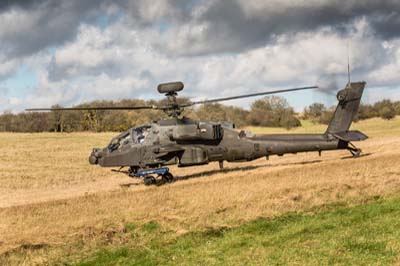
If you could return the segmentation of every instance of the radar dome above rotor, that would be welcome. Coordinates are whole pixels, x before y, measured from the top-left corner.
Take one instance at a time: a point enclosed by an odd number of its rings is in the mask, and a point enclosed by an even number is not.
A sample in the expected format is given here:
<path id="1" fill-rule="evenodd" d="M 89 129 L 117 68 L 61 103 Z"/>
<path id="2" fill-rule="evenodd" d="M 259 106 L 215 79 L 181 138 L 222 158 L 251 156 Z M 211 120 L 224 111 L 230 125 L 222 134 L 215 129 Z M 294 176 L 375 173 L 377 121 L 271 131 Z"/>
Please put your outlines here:
<path id="1" fill-rule="evenodd" d="M 174 93 L 179 91 L 183 90 L 184 86 L 185 85 L 181 82 L 180 81 L 176 82 L 164 83 L 158 85 L 157 89 L 159 93 L 166 94 Z"/>

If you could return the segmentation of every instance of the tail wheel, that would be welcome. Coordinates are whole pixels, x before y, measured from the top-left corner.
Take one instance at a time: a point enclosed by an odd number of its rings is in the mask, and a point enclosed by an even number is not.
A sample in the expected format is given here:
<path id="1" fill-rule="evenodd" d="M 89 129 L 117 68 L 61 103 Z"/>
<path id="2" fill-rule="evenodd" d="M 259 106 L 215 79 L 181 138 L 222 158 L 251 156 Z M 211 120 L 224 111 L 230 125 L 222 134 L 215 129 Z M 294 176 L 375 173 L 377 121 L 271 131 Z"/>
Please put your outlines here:
<path id="1" fill-rule="evenodd" d="M 148 186 L 156 184 L 156 178 L 153 176 L 148 176 L 144 177 L 144 183 L 147 187 Z"/>
<path id="2" fill-rule="evenodd" d="M 349 147 L 347 149 L 349 150 L 353 157 L 360 157 L 362 151 L 361 149 L 356 147 L 355 145 L 350 142 L 348 143 Z"/>
<path id="3" fill-rule="evenodd" d="M 353 157 L 360 157 L 362 150 L 358 148 L 356 148 L 352 153 Z"/>
<path id="4" fill-rule="evenodd" d="M 162 174 L 162 178 L 165 182 L 170 183 L 172 182 L 174 178 L 172 174 L 168 172 L 166 173 L 163 175 Z"/>

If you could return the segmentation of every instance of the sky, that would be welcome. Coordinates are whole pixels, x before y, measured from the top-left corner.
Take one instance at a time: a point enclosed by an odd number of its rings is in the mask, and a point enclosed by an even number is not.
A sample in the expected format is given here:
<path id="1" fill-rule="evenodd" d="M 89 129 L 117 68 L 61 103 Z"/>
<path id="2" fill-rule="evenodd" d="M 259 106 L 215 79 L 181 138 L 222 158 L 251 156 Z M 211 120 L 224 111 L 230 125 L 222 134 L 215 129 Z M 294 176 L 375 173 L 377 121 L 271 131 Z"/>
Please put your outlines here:
<path id="1" fill-rule="evenodd" d="M 57 104 L 67 107 L 76 104 L 96 100 L 118 100 L 126 98 L 159 99 L 164 97 L 156 92 L 157 84 L 179 80 L 184 82 L 185 88 L 181 95 L 196 100 L 311 85 L 322 86 L 323 91 L 303 91 L 283 95 L 297 111 L 314 102 L 320 102 L 329 106 L 335 104 L 335 91 L 344 87 L 347 81 L 347 63 L 350 62 L 352 81 L 367 81 L 367 87 L 363 102 L 370 103 L 384 99 L 400 100 L 400 0 L 238 0 L 84 0 L 57 1 L 53 0 L 0 0 L 0 113 L 7 111 L 18 113 L 29 107 L 48 107 Z M 248 108 L 253 99 L 230 101 L 228 104 Z"/>

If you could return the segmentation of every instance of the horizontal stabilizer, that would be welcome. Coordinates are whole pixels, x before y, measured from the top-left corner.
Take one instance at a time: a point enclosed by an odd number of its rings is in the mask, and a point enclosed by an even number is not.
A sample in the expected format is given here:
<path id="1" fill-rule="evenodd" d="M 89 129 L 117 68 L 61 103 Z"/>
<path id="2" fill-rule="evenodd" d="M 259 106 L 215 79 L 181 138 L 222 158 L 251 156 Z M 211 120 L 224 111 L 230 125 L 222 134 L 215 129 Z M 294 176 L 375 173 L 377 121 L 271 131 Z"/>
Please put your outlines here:
<path id="1" fill-rule="evenodd" d="M 354 141 L 362 141 L 368 138 L 368 136 L 357 130 L 353 131 L 349 131 L 337 133 L 332 134 L 339 139 L 347 142 Z"/>

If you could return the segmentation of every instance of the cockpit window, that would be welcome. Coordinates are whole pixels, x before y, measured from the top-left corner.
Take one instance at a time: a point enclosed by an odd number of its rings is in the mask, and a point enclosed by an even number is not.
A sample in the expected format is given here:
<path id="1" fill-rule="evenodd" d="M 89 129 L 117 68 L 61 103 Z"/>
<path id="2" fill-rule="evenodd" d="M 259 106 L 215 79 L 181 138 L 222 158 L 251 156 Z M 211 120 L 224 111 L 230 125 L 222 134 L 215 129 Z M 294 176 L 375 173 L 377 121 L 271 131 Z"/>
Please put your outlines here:
<path id="1" fill-rule="evenodd" d="M 151 126 L 143 126 L 141 127 L 133 128 L 132 131 L 132 139 L 135 144 L 142 143 L 144 142 L 149 133 Z"/>
<path id="2" fill-rule="evenodd" d="M 109 151 L 112 152 L 118 149 L 120 149 L 126 145 L 130 143 L 138 144 L 144 142 L 150 130 L 151 126 L 140 126 L 142 127 L 133 128 L 129 130 L 122 133 L 118 136 L 113 139 L 112 140 L 108 146 Z"/>
<path id="3" fill-rule="evenodd" d="M 109 151 L 112 152 L 122 147 L 127 144 L 128 144 L 131 139 L 130 137 L 131 133 L 130 131 L 128 131 L 121 133 L 121 134 L 113 139 L 112 140 L 108 146 Z"/>

